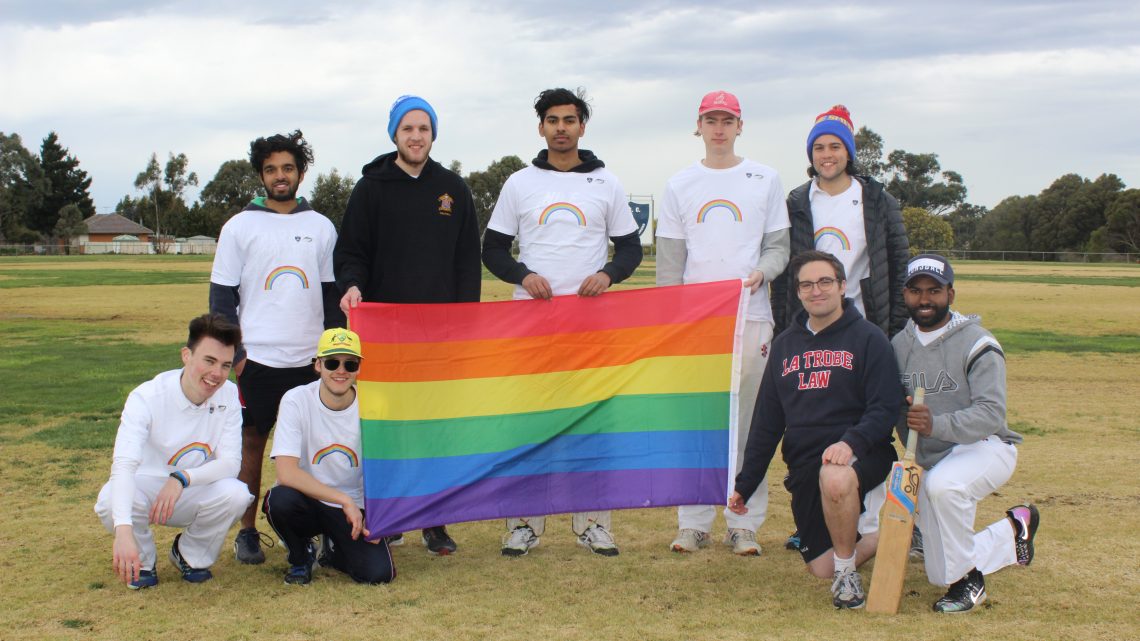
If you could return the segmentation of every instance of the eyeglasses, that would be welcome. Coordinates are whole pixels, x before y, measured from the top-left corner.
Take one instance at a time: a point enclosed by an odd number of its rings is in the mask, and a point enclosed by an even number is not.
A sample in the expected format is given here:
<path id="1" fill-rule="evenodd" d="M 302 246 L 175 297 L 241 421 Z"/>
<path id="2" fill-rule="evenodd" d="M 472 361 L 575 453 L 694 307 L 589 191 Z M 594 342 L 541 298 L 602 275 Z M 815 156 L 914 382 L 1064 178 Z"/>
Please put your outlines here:
<path id="1" fill-rule="evenodd" d="M 799 292 L 805 294 L 810 293 L 817 286 L 821 293 L 831 292 L 839 281 L 834 278 L 826 277 L 815 281 L 797 281 L 797 287 Z"/>
<path id="2" fill-rule="evenodd" d="M 336 371 L 341 365 L 343 361 L 345 371 L 349 373 L 353 373 L 358 371 L 360 366 L 360 360 L 354 360 L 342 359 L 328 357 L 323 359 L 323 367 L 329 371 Z"/>

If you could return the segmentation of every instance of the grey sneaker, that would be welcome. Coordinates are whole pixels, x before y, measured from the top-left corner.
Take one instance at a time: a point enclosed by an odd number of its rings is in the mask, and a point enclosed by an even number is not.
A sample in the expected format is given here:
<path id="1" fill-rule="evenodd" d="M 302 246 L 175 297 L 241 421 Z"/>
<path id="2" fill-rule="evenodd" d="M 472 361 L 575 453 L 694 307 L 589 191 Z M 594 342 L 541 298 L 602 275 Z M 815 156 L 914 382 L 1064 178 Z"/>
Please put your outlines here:
<path id="1" fill-rule="evenodd" d="M 679 530 L 678 534 L 671 544 L 671 548 L 674 552 L 683 553 L 691 553 L 708 546 L 710 542 L 709 534 L 699 530 L 686 528 Z"/>
<path id="2" fill-rule="evenodd" d="M 987 597 L 983 575 L 976 569 L 972 569 L 963 578 L 951 585 L 947 593 L 933 605 L 934 611 L 942 613 L 963 613 L 971 610 L 985 601 Z"/>
<path id="3" fill-rule="evenodd" d="M 923 560 L 924 558 L 923 538 L 921 530 L 915 524 L 913 531 L 912 540 L 909 552 L 909 558 L 917 560 Z"/>
<path id="4" fill-rule="evenodd" d="M 831 589 L 834 607 L 838 609 L 859 609 L 864 607 L 865 601 L 865 594 L 862 586 L 861 577 L 858 572 L 854 571 L 841 572 L 836 570 L 834 574 L 834 579 Z"/>
<path id="5" fill-rule="evenodd" d="M 246 528 L 239 531 L 234 543 L 235 557 L 238 562 L 245 564 L 259 564 L 264 563 L 266 558 L 264 552 L 261 548 L 261 543 L 264 541 L 268 547 L 272 547 L 273 543 L 272 539 L 263 535 L 255 528 Z"/>
<path id="6" fill-rule="evenodd" d="M 529 525 L 522 525 L 513 529 L 505 535 L 501 550 L 502 556 L 517 557 L 525 555 L 533 548 L 539 545 L 540 539 Z"/>
<path id="7" fill-rule="evenodd" d="M 605 528 L 600 525 L 595 523 L 586 529 L 578 538 L 578 544 L 597 554 L 610 557 L 619 555 L 619 551 L 612 536 Z"/>
<path id="8" fill-rule="evenodd" d="M 761 553 L 761 546 L 757 543 L 754 531 L 741 528 L 730 528 L 726 533 L 724 544 L 732 546 L 734 554 L 742 556 L 759 556 Z"/>

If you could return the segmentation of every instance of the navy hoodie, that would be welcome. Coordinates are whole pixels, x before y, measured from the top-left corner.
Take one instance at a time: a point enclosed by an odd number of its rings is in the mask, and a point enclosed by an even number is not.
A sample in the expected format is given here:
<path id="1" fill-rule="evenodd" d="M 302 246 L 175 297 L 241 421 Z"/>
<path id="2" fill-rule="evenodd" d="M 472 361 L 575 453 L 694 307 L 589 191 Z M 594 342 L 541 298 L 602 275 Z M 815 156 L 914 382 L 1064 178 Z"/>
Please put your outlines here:
<path id="1" fill-rule="evenodd" d="M 879 328 L 862 317 L 849 299 L 844 299 L 843 315 L 836 321 L 814 336 L 806 327 L 807 311 L 800 311 L 789 327 L 774 340 L 763 377 L 747 443 L 742 468 L 736 479 L 736 489 L 747 501 L 764 477 L 782 436 L 782 457 L 790 470 L 819 461 L 826 448 L 839 441 L 847 443 L 857 457 L 863 458 L 874 448 L 891 448 L 892 431 L 903 401 L 903 392 L 893 351 L 886 337 Z"/>
<path id="2" fill-rule="evenodd" d="M 334 252 L 334 272 L 341 291 L 357 285 L 365 302 L 418 303 L 472 302 L 479 300 L 481 284 L 480 246 L 476 214 L 470 190 L 460 177 L 429 158 L 418 178 L 410 176 L 395 163 L 396 151 L 378 157 L 364 167 L 347 205 Z"/>

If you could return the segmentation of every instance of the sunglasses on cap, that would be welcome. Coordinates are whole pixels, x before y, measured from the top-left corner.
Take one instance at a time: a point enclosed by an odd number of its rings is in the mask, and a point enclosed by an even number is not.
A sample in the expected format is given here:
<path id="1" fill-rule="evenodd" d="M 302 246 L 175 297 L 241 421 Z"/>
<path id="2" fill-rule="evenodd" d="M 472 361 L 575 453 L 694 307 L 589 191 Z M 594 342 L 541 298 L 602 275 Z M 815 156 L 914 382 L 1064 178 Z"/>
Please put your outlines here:
<path id="1" fill-rule="evenodd" d="M 345 371 L 349 373 L 353 373 L 358 371 L 360 366 L 360 360 L 355 360 L 341 359 L 333 357 L 326 357 L 322 359 L 323 367 L 329 371 L 336 371 L 343 363 Z"/>

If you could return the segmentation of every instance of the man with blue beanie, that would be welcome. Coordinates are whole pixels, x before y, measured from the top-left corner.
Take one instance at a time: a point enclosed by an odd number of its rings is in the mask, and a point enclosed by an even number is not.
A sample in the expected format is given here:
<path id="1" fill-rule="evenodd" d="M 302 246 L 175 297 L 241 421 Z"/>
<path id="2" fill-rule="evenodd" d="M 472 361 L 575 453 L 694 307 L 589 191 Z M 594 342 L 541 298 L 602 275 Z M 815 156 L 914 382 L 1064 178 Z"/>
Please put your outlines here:
<path id="1" fill-rule="evenodd" d="M 481 285 L 480 245 L 477 219 L 471 192 L 461 177 L 428 156 L 438 133 L 438 118 L 432 106 L 420 96 L 404 95 L 391 106 L 387 131 L 397 150 L 377 157 L 365 166 L 346 207 L 333 257 L 337 283 L 344 293 L 340 305 L 346 315 L 361 302 L 414 303 L 478 302 Z M 432 554 L 446 555 L 456 551 L 456 545 L 442 525 L 423 530 L 423 541 Z"/>

